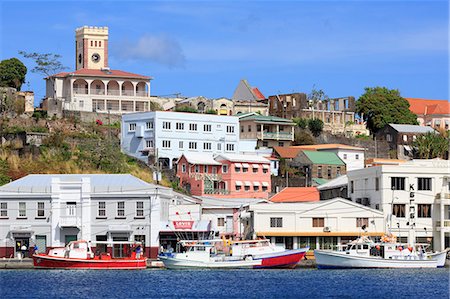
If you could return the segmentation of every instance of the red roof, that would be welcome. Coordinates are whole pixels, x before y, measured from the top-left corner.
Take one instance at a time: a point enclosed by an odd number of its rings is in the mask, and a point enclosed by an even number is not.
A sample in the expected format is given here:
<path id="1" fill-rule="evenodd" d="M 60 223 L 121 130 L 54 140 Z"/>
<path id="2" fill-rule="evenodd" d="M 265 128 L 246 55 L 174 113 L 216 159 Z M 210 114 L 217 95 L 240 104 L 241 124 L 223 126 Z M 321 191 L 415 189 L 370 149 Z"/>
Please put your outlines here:
<path id="1" fill-rule="evenodd" d="M 410 111 L 418 115 L 422 115 L 443 114 L 450 114 L 450 102 L 443 100 L 432 100 L 416 98 L 406 98 L 410 105 Z"/>
<path id="2" fill-rule="evenodd" d="M 263 100 L 265 99 L 265 96 L 260 92 L 258 88 L 254 87 L 253 89 L 252 87 L 252 91 L 257 98 Z"/>
<path id="3" fill-rule="evenodd" d="M 291 158 L 291 159 L 295 158 L 302 149 L 303 148 L 285 147 L 275 146 L 277 147 L 273 147 L 274 151 L 281 157 L 279 158 Z"/>
<path id="4" fill-rule="evenodd" d="M 270 201 L 275 202 L 283 203 L 290 202 L 309 202 L 320 201 L 320 194 L 319 190 L 315 187 L 287 187 L 277 194 L 270 198 Z"/>
<path id="5" fill-rule="evenodd" d="M 151 79 L 151 77 L 132 73 L 127 72 L 119 70 L 109 70 L 85 69 L 80 69 L 73 72 L 62 72 L 54 75 L 54 77 L 66 77 L 72 75 L 79 76 L 83 76 L 106 77 L 116 77 L 121 78 L 125 77 L 128 78 Z"/>

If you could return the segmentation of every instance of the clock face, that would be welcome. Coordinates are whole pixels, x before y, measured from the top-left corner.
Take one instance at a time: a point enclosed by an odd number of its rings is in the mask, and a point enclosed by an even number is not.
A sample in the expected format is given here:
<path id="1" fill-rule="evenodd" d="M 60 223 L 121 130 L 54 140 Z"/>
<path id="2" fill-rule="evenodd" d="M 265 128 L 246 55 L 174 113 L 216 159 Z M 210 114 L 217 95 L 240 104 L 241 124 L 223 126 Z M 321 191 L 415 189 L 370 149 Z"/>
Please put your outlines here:
<path id="1" fill-rule="evenodd" d="M 94 53 L 91 58 L 94 63 L 96 63 L 100 61 L 100 55 L 98 53 Z"/>
<path id="2" fill-rule="evenodd" d="M 81 65 L 82 61 L 82 56 L 80 53 L 78 56 L 78 63 L 80 63 Z"/>

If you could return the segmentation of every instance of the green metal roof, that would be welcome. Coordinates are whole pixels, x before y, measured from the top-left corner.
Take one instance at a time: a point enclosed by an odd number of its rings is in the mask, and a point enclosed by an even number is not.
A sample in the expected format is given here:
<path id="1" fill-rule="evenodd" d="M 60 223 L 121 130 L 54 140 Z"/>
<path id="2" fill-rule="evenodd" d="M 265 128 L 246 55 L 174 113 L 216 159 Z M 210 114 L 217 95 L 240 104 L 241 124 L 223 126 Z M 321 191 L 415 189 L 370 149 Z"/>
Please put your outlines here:
<path id="1" fill-rule="evenodd" d="M 317 164 L 338 165 L 345 165 L 345 164 L 336 154 L 332 152 L 318 151 L 303 151 L 303 152 L 313 164 Z"/>
<path id="2" fill-rule="evenodd" d="M 329 182 L 329 180 L 321 178 L 313 178 L 312 180 L 319 185 L 322 185 L 328 182 Z"/>
<path id="3" fill-rule="evenodd" d="M 267 122 L 278 122 L 289 123 L 293 123 L 292 120 L 278 117 L 274 116 L 265 116 L 257 114 L 253 114 L 249 113 L 249 115 L 243 115 L 239 117 L 241 121 L 242 120 L 251 120 Z"/>

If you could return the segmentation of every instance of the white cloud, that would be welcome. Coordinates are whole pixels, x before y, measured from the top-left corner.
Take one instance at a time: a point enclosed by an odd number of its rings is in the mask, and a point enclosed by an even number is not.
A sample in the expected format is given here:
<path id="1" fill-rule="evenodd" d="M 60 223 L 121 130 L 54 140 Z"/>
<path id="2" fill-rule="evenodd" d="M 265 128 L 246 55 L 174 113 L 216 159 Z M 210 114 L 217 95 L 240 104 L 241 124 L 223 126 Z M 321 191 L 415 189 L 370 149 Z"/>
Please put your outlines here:
<path id="1" fill-rule="evenodd" d="M 129 60 L 146 60 L 160 64 L 171 68 L 184 67 L 186 60 L 181 46 L 176 40 L 167 36 L 163 36 L 145 35 L 135 42 L 123 41 L 115 52 L 120 59 Z"/>

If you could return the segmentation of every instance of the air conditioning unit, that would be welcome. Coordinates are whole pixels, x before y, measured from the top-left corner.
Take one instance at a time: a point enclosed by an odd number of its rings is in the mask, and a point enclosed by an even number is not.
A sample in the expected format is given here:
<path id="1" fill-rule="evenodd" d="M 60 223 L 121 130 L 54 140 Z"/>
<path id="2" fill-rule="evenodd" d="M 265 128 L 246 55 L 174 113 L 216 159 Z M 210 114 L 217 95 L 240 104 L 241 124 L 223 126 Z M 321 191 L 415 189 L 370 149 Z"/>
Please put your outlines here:
<path id="1" fill-rule="evenodd" d="M 331 228 L 327 226 L 323 228 L 323 231 L 326 232 L 330 232 L 331 230 Z"/>

